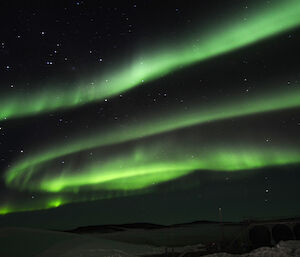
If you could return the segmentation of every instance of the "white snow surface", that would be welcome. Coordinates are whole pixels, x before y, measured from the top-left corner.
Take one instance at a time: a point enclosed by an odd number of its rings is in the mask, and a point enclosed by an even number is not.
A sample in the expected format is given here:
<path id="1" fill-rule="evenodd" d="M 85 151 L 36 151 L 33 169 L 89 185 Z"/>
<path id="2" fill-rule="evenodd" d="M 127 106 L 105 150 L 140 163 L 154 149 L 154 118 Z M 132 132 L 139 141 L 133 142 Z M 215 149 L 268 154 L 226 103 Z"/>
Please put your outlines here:
<path id="1" fill-rule="evenodd" d="M 0 257 L 80 257 L 122 257 L 139 256 L 143 254 L 159 254 L 163 252 L 163 248 L 146 245 L 135 244 L 116 241 L 101 238 L 90 235 L 81 235 L 62 232 L 23 228 L 2 228 L 0 231 Z"/>
<path id="2" fill-rule="evenodd" d="M 165 247 L 157 247 L 146 244 L 137 244 L 108 239 L 92 235 L 81 235 L 61 232 L 22 228 L 5 228 L 0 230 L 0 256 L 3 257 L 133 257 L 157 254 L 163 254 L 165 251 Z M 246 254 L 238 255 L 223 253 L 218 253 L 205 256 L 207 257 L 296 257 L 300 257 L 300 241 L 286 241 L 280 243 L 274 247 L 263 247 Z M 186 253 L 198 251 L 204 246 L 202 244 L 180 247 L 174 247 L 174 252 L 179 253 L 181 257 L 184 257 Z"/>
<path id="3" fill-rule="evenodd" d="M 300 241 L 282 241 L 274 247 L 262 247 L 255 250 L 249 253 L 244 254 L 240 255 L 223 253 L 219 253 L 207 255 L 204 257 L 300 257 Z"/>

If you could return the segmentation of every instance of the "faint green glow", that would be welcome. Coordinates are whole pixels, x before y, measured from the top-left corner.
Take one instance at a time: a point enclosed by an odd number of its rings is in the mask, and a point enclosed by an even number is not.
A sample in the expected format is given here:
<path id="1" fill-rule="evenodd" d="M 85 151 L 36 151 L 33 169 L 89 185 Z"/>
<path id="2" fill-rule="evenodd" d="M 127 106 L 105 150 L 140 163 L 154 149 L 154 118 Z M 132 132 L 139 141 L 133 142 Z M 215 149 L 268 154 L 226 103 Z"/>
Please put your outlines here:
<path id="1" fill-rule="evenodd" d="M 48 204 L 48 207 L 51 208 L 56 208 L 62 205 L 63 203 L 64 202 L 60 199 L 53 199 L 55 200 L 51 200 Z"/>
<path id="2" fill-rule="evenodd" d="M 4 207 L 0 207 L 0 215 L 3 215 L 13 212 L 9 207 L 3 206 Z"/>
<path id="3" fill-rule="evenodd" d="M 27 202 L 25 203 L 19 203 L 21 202 L 16 203 L 13 201 L 7 204 L 0 205 L 0 215 L 5 215 L 10 213 L 21 212 L 29 211 L 42 210 L 50 209 L 58 207 L 71 201 L 64 201 L 59 197 L 60 198 L 54 197 L 56 198 L 50 197 L 52 198 L 48 198 L 41 200 L 36 201 L 38 202 L 31 203 L 31 204 Z"/>
<path id="4" fill-rule="evenodd" d="M 77 194 L 76 197 L 68 195 L 63 194 L 59 197 L 50 195 L 45 197 L 38 200 L 24 201 L 23 202 L 17 201 L 9 201 L 9 203 L 0 204 L 0 215 L 4 215 L 12 213 L 22 212 L 35 211 L 53 209 L 70 203 L 74 203 L 99 200 L 108 199 L 119 197 L 125 197 L 131 195 L 144 194 L 150 191 L 146 189 L 147 190 L 133 191 L 128 192 L 122 191 L 118 191 L 111 193 L 108 192 L 104 194 L 98 194 L 95 192 L 91 195 L 85 195 Z"/>
<path id="5" fill-rule="evenodd" d="M 298 0 L 283 0 L 278 2 L 273 2 L 266 8 L 259 8 L 255 11 L 245 20 L 241 17 L 220 21 L 217 26 L 212 26 L 205 32 L 201 31 L 200 36 L 193 36 L 186 40 L 179 40 L 174 47 L 163 47 L 146 51 L 145 54 L 137 56 L 133 62 L 102 74 L 92 84 L 88 83 L 79 83 L 67 91 L 64 86 L 50 85 L 43 91 L 32 92 L 28 97 L 23 94 L 17 95 L 2 95 L 0 101 L 0 120 L 14 117 L 18 117 L 37 114 L 50 111 L 77 106 L 110 97 L 140 85 L 143 80 L 147 82 L 156 79 L 169 73 L 179 68 L 232 51 L 299 26 L 300 22 L 300 6 Z"/>

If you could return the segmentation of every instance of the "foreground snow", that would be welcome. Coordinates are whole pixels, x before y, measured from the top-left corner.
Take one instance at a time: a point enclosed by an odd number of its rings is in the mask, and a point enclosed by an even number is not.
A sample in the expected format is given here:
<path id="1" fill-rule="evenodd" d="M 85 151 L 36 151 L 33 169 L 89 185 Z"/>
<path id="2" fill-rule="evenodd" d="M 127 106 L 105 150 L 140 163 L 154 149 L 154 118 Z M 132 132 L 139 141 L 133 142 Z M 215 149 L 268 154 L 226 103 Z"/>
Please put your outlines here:
<path id="1" fill-rule="evenodd" d="M 67 247 L 60 248 L 55 251 L 46 251 L 39 257 L 50 257 L 54 256 L 59 257 L 133 257 L 150 254 L 163 254 L 162 248 L 157 248 L 156 251 L 153 247 L 149 253 L 149 246 L 143 246 L 145 252 L 141 251 L 135 253 L 132 251 L 126 252 L 126 250 L 116 249 L 104 249 L 100 246 L 95 244 L 85 244 L 77 246 L 71 248 Z M 300 241 L 287 241 L 285 242 L 280 242 L 277 246 L 273 247 L 263 247 L 255 250 L 250 253 L 242 254 L 242 255 L 222 253 L 207 255 L 205 257 L 300 257 Z M 194 252 L 191 245 L 190 251 L 186 251 L 187 249 L 181 248 L 182 252 Z M 128 244 L 124 245 L 118 245 L 119 247 L 123 247 L 127 248 Z M 179 255 L 184 257 L 184 253 Z M 175 248 L 177 253 L 179 249 Z"/>
<path id="2" fill-rule="evenodd" d="M 99 257 L 131 257 L 157 255 L 164 256 L 165 251 L 165 247 L 157 247 L 147 244 L 142 244 L 123 242 L 116 240 L 108 239 L 93 235 L 81 235 L 62 232 L 22 228 L 8 228 L 4 229 L 0 229 L 0 256 L 11 257 Z M 300 256 L 300 241 L 288 241 L 280 242 L 276 247 L 263 247 L 255 250 L 250 253 L 241 255 L 234 255 L 225 253 L 221 253 L 206 255 L 206 257 L 293 257 Z M 174 251 L 181 257 L 185 257 L 187 253 L 195 252 L 195 257 L 198 252 L 203 249 L 203 245 L 197 245 L 178 247 L 174 247 Z"/>
<path id="3" fill-rule="evenodd" d="M 142 245 L 122 242 L 105 239 L 93 236 L 94 235 L 80 235 L 62 232 L 33 229 L 23 228 L 2 228 L 0 231 L 0 257 L 80 257 L 102 257 L 106 256 L 115 257 L 120 257 L 139 256 L 143 254 L 159 254 L 164 249 L 146 245 Z"/>
<path id="4" fill-rule="evenodd" d="M 281 242 L 274 247 L 262 247 L 255 250 L 250 253 L 248 253 L 240 255 L 236 255 L 224 253 L 220 253 L 208 255 L 204 256 L 207 257 L 299 257 L 300 255 L 300 241 L 284 241 L 286 242 Z"/>
<path id="5" fill-rule="evenodd" d="M 104 249 L 100 246 L 95 244 L 83 244 L 73 248 L 64 247 L 59 250 L 57 248 L 54 252 L 50 250 L 45 252 L 39 257 L 50 257 L 54 256 L 59 257 L 133 257 L 150 254 L 164 254 L 161 252 L 162 248 L 157 248 L 156 252 L 152 247 L 152 252 L 149 252 L 149 246 L 142 246 L 144 251 L 136 252 L 134 253 L 132 250 L 126 253 L 126 250 L 116 249 Z M 205 257 L 300 257 L 300 241 L 287 241 L 285 242 L 280 242 L 277 246 L 273 247 L 263 247 L 255 250 L 250 253 L 240 255 L 223 253 L 219 253 L 215 254 L 207 255 Z M 192 246 L 190 251 L 186 251 L 187 249 L 181 248 L 182 252 L 193 252 Z M 128 244 L 124 245 L 118 245 L 119 247 L 128 248 Z M 179 255 L 184 257 L 184 253 Z M 177 253 L 179 249 L 175 248 Z"/>

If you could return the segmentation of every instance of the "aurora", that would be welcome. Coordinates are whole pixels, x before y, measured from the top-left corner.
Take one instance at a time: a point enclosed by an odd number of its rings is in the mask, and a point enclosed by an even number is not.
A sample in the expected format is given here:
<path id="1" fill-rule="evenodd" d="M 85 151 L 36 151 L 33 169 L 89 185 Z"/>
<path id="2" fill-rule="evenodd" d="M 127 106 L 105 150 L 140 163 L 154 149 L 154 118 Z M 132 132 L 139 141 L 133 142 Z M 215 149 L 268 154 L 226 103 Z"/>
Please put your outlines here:
<path id="1" fill-rule="evenodd" d="M 22 204 L 17 204 L 14 206 L 4 206 L 0 208 L 0 214 L 6 214 L 12 212 L 55 208 L 65 204 L 84 201 L 88 201 L 145 193 L 161 183 L 176 179 L 194 172 L 208 171 L 231 172 L 260 169 L 266 167 L 288 165 L 300 163 L 300 151 L 291 146 L 285 149 L 281 147 L 264 147 L 247 143 L 247 151 L 234 146 L 231 150 L 228 146 L 223 149 L 217 146 L 208 149 L 191 145 L 183 147 L 182 145 L 172 143 L 159 145 L 156 141 L 150 145 L 146 145 L 134 147 L 132 151 L 128 150 L 126 154 L 115 154 L 107 159 L 99 157 L 93 162 L 86 162 L 80 166 L 80 173 L 71 167 L 62 169 L 58 171 L 52 170 L 55 165 L 49 163 L 46 165 L 31 168 L 30 171 L 12 182 L 12 187 L 14 188 L 32 192 L 45 192 L 50 196 L 32 206 L 22 206 Z M 81 193 L 85 191 L 94 192 L 94 197 L 88 197 Z M 158 161 L 157 156 L 163 150 L 169 151 L 162 155 Z"/>
<path id="2" fill-rule="evenodd" d="M 126 126 L 126 130 L 118 126 L 110 128 L 106 130 L 99 130 L 87 137 L 82 137 L 78 136 L 68 144 L 56 144 L 43 150 L 40 148 L 38 153 L 20 161 L 15 163 L 9 168 L 5 174 L 5 181 L 8 186 L 20 176 L 29 171 L 36 166 L 57 158 L 94 148 L 123 143 L 125 142 L 155 135 L 192 126 L 225 119 L 281 110 L 298 107 L 300 106 L 300 92 L 297 88 L 288 92 L 284 91 L 272 92 L 258 95 L 246 96 L 243 100 L 240 96 L 239 99 L 233 99 L 229 102 L 220 102 L 217 106 L 213 101 L 211 105 L 199 106 L 195 106 L 194 110 L 187 113 L 179 109 L 175 109 L 158 115 L 153 115 L 152 118 L 142 119 L 138 122 L 129 122 Z"/>
<path id="3" fill-rule="evenodd" d="M 103 160 L 99 157 L 95 163 L 91 162 L 80 167 L 82 171 L 78 172 L 73 168 L 61 170 L 58 175 L 54 172 L 48 172 L 44 178 L 37 182 L 34 180 L 34 174 L 40 172 L 39 168 L 31 170 L 29 180 L 27 175 L 25 182 L 21 179 L 16 180 L 14 187 L 28 189 L 32 191 L 61 192 L 78 192 L 81 187 L 85 190 L 135 190 L 140 189 L 183 176 L 191 172 L 204 170 L 221 171 L 229 172 L 234 171 L 248 170 L 273 166 L 300 163 L 300 152 L 294 149 L 282 150 L 274 147 L 262 149 L 259 147 L 247 146 L 248 150 L 238 149 L 237 146 L 234 150 L 229 148 L 208 150 L 198 149 L 191 151 L 190 147 L 185 147 L 183 151 L 171 149 L 183 148 L 178 144 L 173 143 L 171 148 L 156 160 L 162 147 L 160 145 L 156 151 L 149 145 L 145 146 L 141 149 L 136 150 L 121 157 L 117 155 L 109 158 L 109 161 Z"/>
<path id="4" fill-rule="evenodd" d="M 225 139 L 221 145 L 212 141 L 207 149 L 207 143 L 203 143 L 202 139 L 197 142 L 194 138 L 189 141 L 187 137 L 183 142 L 168 139 L 166 133 L 197 125 L 201 125 L 231 118 L 237 118 L 249 115 L 261 114 L 268 115 L 269 112 L 299 107 L 299 91 L 295 89 L 288 92 L 281 91 L 257 95 L 243 99 L 233 99 L 229 102 L 221 102 L 217 105 L 195 106 L 194 112 L 185 113 L 175 109 L 141 120 L 139 124 L 129 122 L 126 127 L 126 131 L 119 127 L 111 128 L 86 137 L 76 137 L 69 145 L 63 144 L 56 144 L 46 149 L 14 163 L 5 174 L 5 182 L 8 187 L 22 191 L 39 192 L 50 194 L 70 194 L 79 195 L 79 192 L 102 192 L 92 199 L 102 199 L 109 198 L 112 191 L 116 191 L 120 196 L 128 194 L 139 194 L 154 187 L 155 185 L 176 179 L 194 172 L 208 171 L 229 172 L 259 169 L 269 167 L 296 164 L 300 162 L 300 153 L 298 149 L 292 146 L 281 147 L 274 145 L 268 146 L 256 144 L 249 142 L 243 142 L 243 149 L 240 145 L 225 144 Z M 29 208 L 40 209 L 54 208 L 69 203 L 92 200 L 91 198 L 73 197 L 68 196 L 59 202 L 50 200 Z M 91 149 L 98 149 L 99 153 L 94 155 L 95 160 L 82 159 L 82 163 L 78 166 L 75 155 Z M 133 147 L 127 147 L 125 152 L 119 151 L 118 147 L 127 142 L 133 142 Z M 67 159 L 69 164 L 62 167 L 57 165 L 58 159 L 63 157 Z M 105 149 L 108 145 L 116 149 L 111 154 L 107 154 Z M 3 207 L 1 213 L 10 213 L 13 208 Z M 139 140 L 152 136 L 149 143 Z M 26 210 L 24 206 L 18 211 Z"/>
<path id="5" fill-rule="evenodd" d="M 23 34 L 16 41 L 2 40 L 0 52 L 8 57 L 13 56 L 11 49 L 16 49 L 16 60 L 7 58 L 1 83 L 13 83 L 5 87 L 0 97 L 0 165 L 2 180 L 0 207 L 0 215 L 19 212 L 37 212 L 33 216 L 54 213 L 84 212 L 84 217 L 95 215 L 95 224 L 101 218 L 106 209 L 120 217 L 117 205 L 127 208 L 132 203 L 137 206 L 136 199 L 141 202 L 141 210 L 153 208 L 172 199 L 177 207 L 177 199 L 189 199 L 192 211 L 198 210 L 194 217 L 198 218 L 206 211 L 213 214 L 221 205 L 234 206 L 229 212 L 236 213 L 236 205 L 246 202 L 258 209 L 269 204 L 281 208 L 282 198 L 278 195 L 297 196 L 297 184 L 300 161 L 299 137 L 300 83 L 298 71 L 300 8 L 298 0 L 277 0 L 263 3 L 229 3 L 218 7 L 213 3 L 197 3 L 198 9 L 182 3 L 175 9 L 166 4 L 164 12 L 174 27 L 157 28 L 161 23 L 150 10 L 157 8 L 148 3 L 138 7 L 142 17 L 129 16 L 136 7 L 128 6 L 124 10 L 107 8 L 121 17 L 120 23 L 111 21 L 115 16 L 105 17 L 106 8 L 92 8 L 84 3 L 71 7 L 67 13 L 79 20 L 83 30 L 77 28 L 78 24 L 61 23 L 64 40 L 58 35 L 50 34 L 57 29 L 45 20 L 44 32 L 33 40 Z M 77 15 L 81 8 L 87 8 L 90 20 Z M 30 45 L 31 52 L 19 54 L 25 45 Z M 143 28 L 144 20 L 147 13 L 152 14 Z M 73 31 L 78 31 L 78 41 L 74 42 Z M 0 218 L 8 219 L 24 214 L 15 214 Z M 41 44 L 41 51 L 34 52 L 37 44 Z M 280 188 L 287 176 L 285 191 Z M 104 29 L 101 24 L 112 24 Z M 137 220 L 148 220 L 134 215 Z M 128 26 L 133 33 L 128 33 Z M 138 29 L 144 30 L 140 35 Z M 50 12 L 45 8 L 44 13 Z"/>
<path id="6" fill-rule="evenodd" d="M 246 20 L 241 17 L 228 18 L 217 24 L 225 24 L 218 26 L 212 26 L 203 31 L 196 31 L 192 36 L 188 35 L 183 36 L 184 40 L 179 40 L 174 47 L 172 43 L 153 49 L 149 49 L 137 54 L 132 62 L 126 62 L 125 65 L 117 65 L 112 70 L 111 68 L 100 74 L 90 83 L 81 82 L 75 83 L 69 90 L 62 87 L 63 82 L 56 82 L 52 85 L 41 85 L 45 88 L 37 90 L 28 95 L 20 94 L 10 94 L 1 95 L 0 100 L 0 120 L 28 116 L 37 114 L 80 106 L 91 102 L 98 101 L 114 96 L 143 84 L 164 76 L 180 68 L 184 67 L 230 52 L 295 28 L 300 25 L 300 6 L 297 0 L 285 0 L 274 3 L 267 8 L 258 7 L 249 16 Z"/>

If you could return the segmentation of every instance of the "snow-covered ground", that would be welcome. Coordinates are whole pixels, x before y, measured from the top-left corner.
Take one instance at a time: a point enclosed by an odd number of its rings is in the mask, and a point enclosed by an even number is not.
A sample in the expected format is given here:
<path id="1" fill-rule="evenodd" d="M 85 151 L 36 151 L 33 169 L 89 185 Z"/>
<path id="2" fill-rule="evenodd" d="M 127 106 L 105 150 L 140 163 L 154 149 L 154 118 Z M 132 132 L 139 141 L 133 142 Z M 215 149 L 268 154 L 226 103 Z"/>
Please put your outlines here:
<path id="1" fill-rule="evenodd" d="M 207 257 L 299 257 L 300 255 L 300 241 L 286 241 L 284 242 L 282 241 L 274 247 L 262 247 L 255 250 L 249 253 L 244 254 L 240 255 L 236 255 L 224 253 L 218 253 L 204 256 Z"/>
<path id="2" fill-rule="evenodd" d="M 129 243 L 106 239 L 95 235 L 81 235 L 62 232 L 22 228 L 6 228 L 0 230 L 0 256 L 3 257 L 132 257 L 159 254 L 165 253 L 165 247 L 157 247 L 145 244 L 139 244 Z M 208 255 L 206 257 L 236 257 L 240 256 L 247 257 L 283 257 L 300 256 L 300 241 L 288 241 L 281 242 L 276 246 L 271 248 L 267 247 L 263 247 L 255 250 L 248 254 L 238 255 L 234 255 L 223 253 Z M 174 252 L 181 253 L 180 256 L 184 257 L 184 253 L 199 251 L 201 248 L 201 244 L 182 247 L 174 247 Z"/>
<path id="3" fill-rule="evenodd" d="M 99 238 L 92 235 L 80 235 L 68 233 L 34 229 L 22 228 L 5 228 L 0 230 L 0 257 L 72 257 L 78 257 L 76 256 L 89 257 L 104 256 L 117 257 L 138 256 L 144 254 L 160 254 L 164 249 L 146 245 L 133 244 Z"/>
<path id="4" fill-rule="evenodd" d="M 202 224 L 190 224 L 182 226 L 176 227 L 149 230 L 137 229 L 129 229 L 125 231 L 116 232 L 112 233 L 108 233 L 98 234 L 99 237 L 115 241 L 119 241 L 131 243 L 148 244 L 158 246 L 167 246 L 171 247 L 176 246 L 197 245 L 200 241 L 205 244 L 222 240 L 222 231 L 224 232 L 225 238 L 231 238 L 236 236 L 234 235 L 242 235 L 241 232 L 243 231 L 240 226 L 225 226 L 222 230 L 219 224 L 207 223 Z"/>

